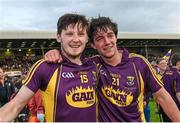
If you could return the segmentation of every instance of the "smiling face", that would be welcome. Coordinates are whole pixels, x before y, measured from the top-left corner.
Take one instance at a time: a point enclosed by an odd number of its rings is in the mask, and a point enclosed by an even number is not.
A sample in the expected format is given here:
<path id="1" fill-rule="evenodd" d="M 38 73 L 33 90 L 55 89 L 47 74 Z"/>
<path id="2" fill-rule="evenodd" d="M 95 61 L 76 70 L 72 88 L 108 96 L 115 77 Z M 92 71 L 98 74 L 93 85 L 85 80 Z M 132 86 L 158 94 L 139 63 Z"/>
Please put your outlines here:
<path id="1" fill-rule="evenodd" d="M 67 26 L 67 28 L 62 30 L 61 34 L 58 34 L 57 37 L 58 42 L 61 42 L 61 47 L 62 51 L 66 57 L 72 59 L 76 58 L 80 58 L 81 55 L 85 48 L 86 44 L 88 40 L 87 29 L 87 27 L 85 27 L 83 28 L 81 24 L 71 24 Z"/>
<path id="2" fill-rule="evenodd" d="M 159 62 L 158 66 L 161 70 L 165 71 L 167 69 L 168 65 L 167 61 L 164 59 L 160 61 Z"/>
<path id="3" fill-rule="evenodd" d="M 94 34 L 93 43 L 90 45 L 95 49 L 96 49 L 101 56 L 106 59 L 112 58 L 115 57 L 118 52 L 117 45 L 116 46 L 117 39 L 114 32 L 109 28 L 107 26 L 106 30 L 96 30 L 98 31 Z"/>

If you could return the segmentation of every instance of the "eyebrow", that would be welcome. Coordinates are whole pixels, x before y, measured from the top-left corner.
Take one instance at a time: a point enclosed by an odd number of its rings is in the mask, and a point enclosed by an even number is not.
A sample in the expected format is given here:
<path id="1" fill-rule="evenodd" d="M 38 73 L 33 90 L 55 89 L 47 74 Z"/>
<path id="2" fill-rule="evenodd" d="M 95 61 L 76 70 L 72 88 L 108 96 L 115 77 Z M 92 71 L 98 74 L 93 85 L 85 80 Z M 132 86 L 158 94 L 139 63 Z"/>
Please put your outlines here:
<path id="1" fill-rule="evenodd" d="M 114 32 L 108 32 L 107 34 L 109 35 L 110 34 L 114 34 Z"/>

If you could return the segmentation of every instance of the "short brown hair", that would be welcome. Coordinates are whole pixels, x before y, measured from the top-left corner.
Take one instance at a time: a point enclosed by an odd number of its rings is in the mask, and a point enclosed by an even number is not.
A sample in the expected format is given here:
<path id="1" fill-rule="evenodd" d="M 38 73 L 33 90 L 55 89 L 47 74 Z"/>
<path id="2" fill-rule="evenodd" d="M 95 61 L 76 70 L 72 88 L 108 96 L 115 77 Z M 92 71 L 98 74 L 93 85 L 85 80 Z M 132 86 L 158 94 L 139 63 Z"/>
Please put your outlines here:
<path id="1" fill-rule="evenodd" d="M 84 15 L 74 14 L 72 14 L 68 13 L 70 14 L 65 14 L 59 18 L 57 25 L 57 33 L 60 34 L 61 34 L 61 33 L 63 29 L 67 29 L 67 27 L 71 24 L 73 24 L 74 27 L 76 23 L 77 25 L 78 23 L 78 30 L 81 26 L 84 30 L 85 27 L 88 27 L 88 21 L 85 17 Z"/>

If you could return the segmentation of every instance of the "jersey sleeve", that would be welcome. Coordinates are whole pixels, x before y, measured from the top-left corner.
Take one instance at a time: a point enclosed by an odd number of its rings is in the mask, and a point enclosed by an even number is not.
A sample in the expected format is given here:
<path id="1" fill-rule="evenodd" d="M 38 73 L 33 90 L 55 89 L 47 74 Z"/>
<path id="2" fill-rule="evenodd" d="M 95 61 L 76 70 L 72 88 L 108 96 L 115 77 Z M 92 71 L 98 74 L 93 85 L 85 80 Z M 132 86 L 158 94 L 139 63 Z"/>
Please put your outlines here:
<path id="1" fill-rule="evenodd" d="M 47 69 L 45 65 L 45 61 L 44 60 L 40 60 L 38 61 L 33 65 L 23 81 L 24 86 L 25 85 L 31 90 L 35 93 L 38 89 L 40 89 L 44 86 L 45 82 L 44 79 L 46 76 L 46 69 Z"/>
<path id="2" fill-rule="evenodd" d="M 177 72 L 176 85 L 176 93 L 180 93 L 180 71 Z"/>
<path id="3" fill-rule="evenodd" d="M 145 84 L 145 88 L 149 90 L 153 93 L 159 90 L 160 90 L 163 85 L 162 81 L 157 77 L 153 68 L 149 62 L 146 58 L 142 57 L 141 60 L 141 67 L 143 67 L 143 69 L 141 69 L 141 73 L 142 73 Z"/>

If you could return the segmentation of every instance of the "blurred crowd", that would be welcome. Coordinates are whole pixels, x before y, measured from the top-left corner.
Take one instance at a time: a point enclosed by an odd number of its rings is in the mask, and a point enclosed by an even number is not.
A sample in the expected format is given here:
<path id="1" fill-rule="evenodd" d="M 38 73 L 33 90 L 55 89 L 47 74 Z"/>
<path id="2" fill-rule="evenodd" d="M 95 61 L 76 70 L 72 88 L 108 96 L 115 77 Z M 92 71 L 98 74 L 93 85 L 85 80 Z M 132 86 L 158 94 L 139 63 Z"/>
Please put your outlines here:
<path id="1" fill-rule="evenodd" d="M 38 60 L 42 58 L 43 57 L 21 56 L 10 56 L 12 57 L 7 57 L 0 59 L 0 107 L 2 106 L 14 98 L 17 93 L 21 87 L 22 85 L 22 81 L 27 74 L 32 65 Z M 42 101 L 40 96 L 41 96 L 39 92 L 38 91 L 35 95 L 24 108 L 18 116 L 14 121 L 17 122 L 26 122 L 30 121 L 33 122 L 43 121 L 44 114 L 43 110 Z M 5 71 L 21 71 L 22 74 L 20 75 L 12 76 L 7 76 L 9 75 L 5 74 Z M 39 112 L 41 113 L 38 113 Z"/>
<path id="2" fill-rule="evenodd" d="M 5 71 L 14 70 L 19 70 L 28 68 L 29 69 L 32 65 L 33 64 L 42 57 L 27 56 L 29 57 L 25 56 L 10 56 L 12 57 L 7 57 L 0 59 L 0 65 Z"/>

